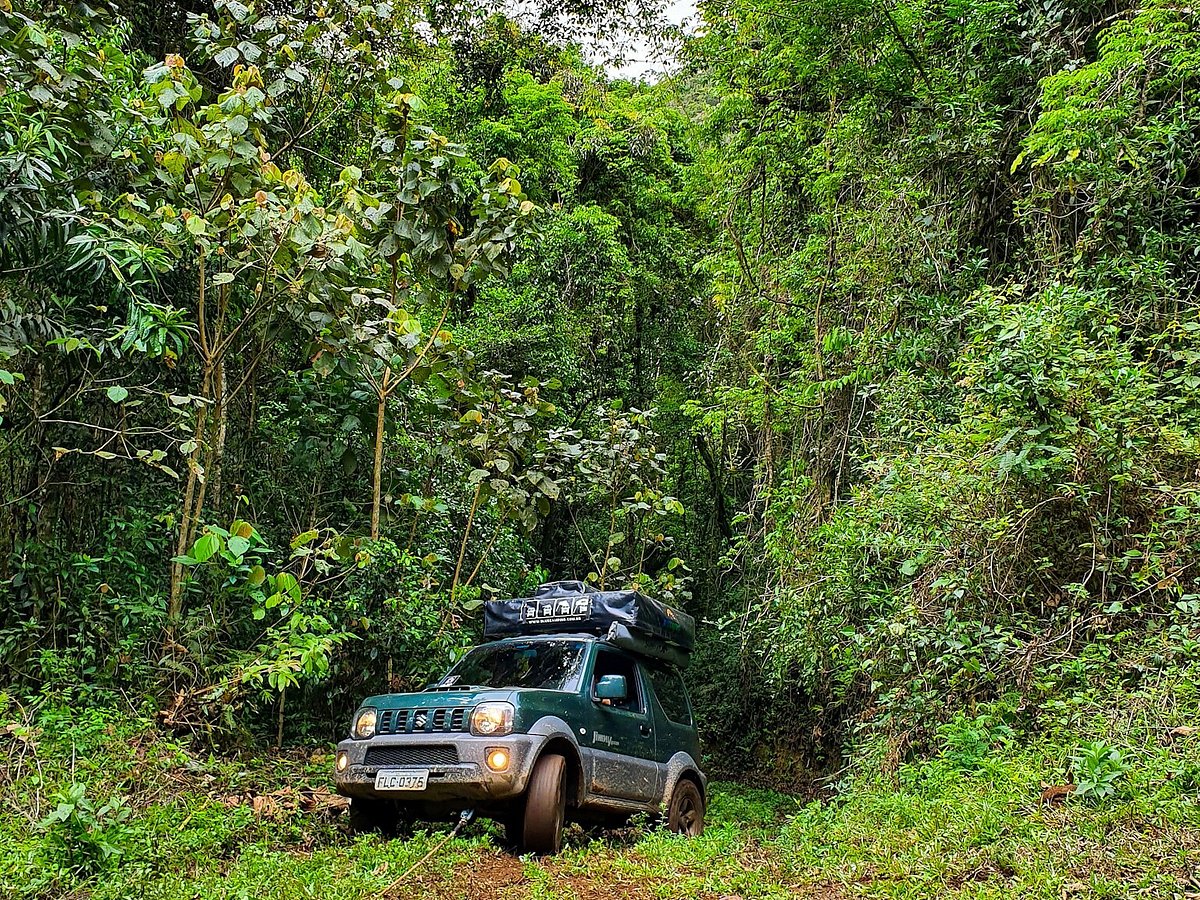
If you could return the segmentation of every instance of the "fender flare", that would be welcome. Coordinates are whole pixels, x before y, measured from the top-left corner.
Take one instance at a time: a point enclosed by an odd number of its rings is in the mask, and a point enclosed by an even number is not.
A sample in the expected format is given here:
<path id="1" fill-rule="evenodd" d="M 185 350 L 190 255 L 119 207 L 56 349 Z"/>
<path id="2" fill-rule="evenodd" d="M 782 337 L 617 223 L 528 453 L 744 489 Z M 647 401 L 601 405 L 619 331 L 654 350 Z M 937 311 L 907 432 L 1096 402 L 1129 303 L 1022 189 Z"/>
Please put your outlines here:
<path id="1" fill-rule="evenodd" d="M 570 726 L 559 716 L 546 715 L 537 720 L 527 733 L 534 736 L 544 737 L 546 741 L 540 742 L 544 744 L 553 738 L 560 737 L 567 739 L 575 748 L 578 753 L 579 746 L 578 742 Z"/>
<path id="2" fill-rule="evenodd" d="M 686 775 L 694 776 L 699 784 L 702 796 L 707 801 L 707 778 L 703 773 L 699 765 L 688 752 L 681 751 L 674 754 L 668 761 L 665 768 L 665 778 L 661 804 L 665 807 L 669 802 L 673 792 L 680 779 Z"/>
<path id="3" fill-rule="evenodd" d="M 587 780 L 584 768 L 584 755 L 573 730 L 567 722 L 558 716 L 547 715 L 537 720 L 527 733 L 540 738 L 530 760 L 530 773 L 533 764 L 545 751 L 546 747 L 553 741 L 561 741 L 570 745 L 574 758 L 568 762 L 574 769 L 577 775 L 574 793 L 574 805 L 582 803 L 585 797 Z"/>

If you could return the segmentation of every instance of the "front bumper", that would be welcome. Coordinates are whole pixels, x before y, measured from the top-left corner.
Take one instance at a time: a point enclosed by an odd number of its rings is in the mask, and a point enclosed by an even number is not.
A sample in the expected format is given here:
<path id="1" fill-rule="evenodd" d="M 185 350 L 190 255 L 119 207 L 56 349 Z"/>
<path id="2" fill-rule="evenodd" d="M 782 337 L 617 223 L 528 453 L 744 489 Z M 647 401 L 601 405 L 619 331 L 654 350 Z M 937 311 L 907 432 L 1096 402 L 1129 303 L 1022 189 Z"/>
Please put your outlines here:
<path id="1" fill-rule="evenodd" d="M 382 798 L 414 803 L 466 800 L 476 802 L 501 801 L 520 795 L 525 789 L 532 767 L 544 738 L 526 734 L 515 734 L 504 737 L 479 737 L 464 733 L 447 733 L 385 735 L 365 740 L 345 740 L 338 744 L 337 751 L 347 753 L 348 765 L 342 772 L 334 772 L 337 792 L 349 797 Z M 452 745 L 457 751 L 458 761 L 454 763 L 366 764 L 367 750 L 374 748 L 402 747 L 412 751 L 411 756 L 418 759 L 421 746 L 442 747 Z M 422 768 L 430 770 L 425 791 L 376 791 L 375 776 L 382 769 L 401 770 L 407 768 Z M 510 761 L 505 771 L 495 772 L 485 762 L 487 751 L 501 747 L 508 752 Z"/>

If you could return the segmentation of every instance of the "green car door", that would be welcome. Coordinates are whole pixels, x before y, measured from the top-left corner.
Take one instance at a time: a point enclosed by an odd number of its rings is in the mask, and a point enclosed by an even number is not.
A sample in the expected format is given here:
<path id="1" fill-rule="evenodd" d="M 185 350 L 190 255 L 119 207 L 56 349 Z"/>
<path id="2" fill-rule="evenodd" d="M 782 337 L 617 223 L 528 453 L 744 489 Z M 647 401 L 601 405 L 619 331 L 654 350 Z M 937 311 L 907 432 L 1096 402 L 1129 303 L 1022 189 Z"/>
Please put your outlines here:
<path id="1" fill-rule="evenodd" d="M 660 767 L 656 761 L 656 738 L 649 691 L 643 683 L 640 668 L 633 659 L 621 652 L 596 644 L 590 673 L 586 683 L 589 703 L 586 716 L 587 733 L 580 736 L 580 743 L 591 761 L 585 762 L 590 791 L 618 799 L 652 803 L 660 798 Z M 596 687 L 604 676 L 620 676 L 625 679 L 627 694 L 625 698 L 604 700 L 597 696 Z"/>

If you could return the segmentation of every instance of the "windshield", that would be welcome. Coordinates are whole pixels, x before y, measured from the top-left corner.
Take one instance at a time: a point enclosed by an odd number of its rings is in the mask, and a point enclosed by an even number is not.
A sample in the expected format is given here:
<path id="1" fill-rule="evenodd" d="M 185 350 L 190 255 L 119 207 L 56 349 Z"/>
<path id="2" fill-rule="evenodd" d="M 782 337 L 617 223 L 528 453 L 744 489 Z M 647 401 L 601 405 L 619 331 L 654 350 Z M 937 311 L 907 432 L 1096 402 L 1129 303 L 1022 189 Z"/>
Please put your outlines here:
<path id="1" fill-rule="evenodd" d="M 573 691 L 578 689 L 584 655 L 585 643 L 578 640 L 540 640 L 525 642 L 509 642 L 480 646 L 471 651 L 438 683 L 438 687 L 471 686 L 499 688 L 531 688 L 559 691 Z"/>

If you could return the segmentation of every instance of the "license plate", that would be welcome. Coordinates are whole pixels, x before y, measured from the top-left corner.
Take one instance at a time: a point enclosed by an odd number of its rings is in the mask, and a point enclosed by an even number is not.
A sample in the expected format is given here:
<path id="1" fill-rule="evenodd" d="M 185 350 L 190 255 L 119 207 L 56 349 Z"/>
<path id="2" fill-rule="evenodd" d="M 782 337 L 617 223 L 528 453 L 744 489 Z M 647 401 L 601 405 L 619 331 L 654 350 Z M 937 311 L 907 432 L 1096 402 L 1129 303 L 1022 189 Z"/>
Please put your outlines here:
<path id="1" fill-rule="evenodd" d="M 424 791 L 427 787 L 429 769 L 408 769 L 406 770 L 382 770 L 377 773 L 375 781 L 375 789 L 383 791 Z"/>

